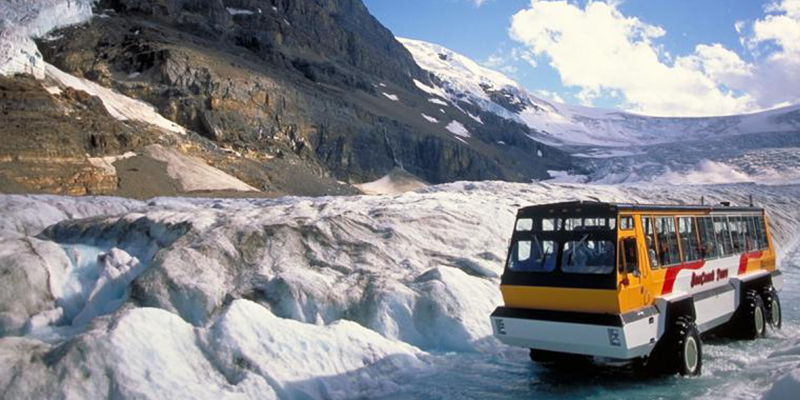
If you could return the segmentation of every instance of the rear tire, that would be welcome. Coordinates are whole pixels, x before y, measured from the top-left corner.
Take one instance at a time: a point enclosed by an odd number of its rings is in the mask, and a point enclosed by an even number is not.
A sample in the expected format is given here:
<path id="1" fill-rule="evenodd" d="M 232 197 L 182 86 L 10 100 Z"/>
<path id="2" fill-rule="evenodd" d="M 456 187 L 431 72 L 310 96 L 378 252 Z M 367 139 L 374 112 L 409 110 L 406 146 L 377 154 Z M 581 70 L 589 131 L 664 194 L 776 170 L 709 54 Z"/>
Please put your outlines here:
<path id="1" fill-rule="evenodd" d="M 737 327 L 739 332 L 744 339 L 753 340 L 764 336 L 766 332 L 766 313 L 763 299 L 756 290 L 750 290 L 745 293 L 745 298 L 738 311 L 737 321 L 738 321 Z"/>
<path id="2" fill-rule="evenodd" d="M 782 310 L 780 300 L 778 294 L 771 286 L 764 294 L 764 298 L 767 320 L 772 329 L 777 330 L 781 329 L 782 323 Z"/>

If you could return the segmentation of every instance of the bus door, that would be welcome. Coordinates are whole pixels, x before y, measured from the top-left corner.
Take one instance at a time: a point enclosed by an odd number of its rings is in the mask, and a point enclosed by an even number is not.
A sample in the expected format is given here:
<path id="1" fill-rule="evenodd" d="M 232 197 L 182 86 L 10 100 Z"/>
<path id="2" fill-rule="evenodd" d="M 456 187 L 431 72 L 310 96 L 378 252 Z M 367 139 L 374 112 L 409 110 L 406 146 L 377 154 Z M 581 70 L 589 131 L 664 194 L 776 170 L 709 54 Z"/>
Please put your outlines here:
<path id="1" fill-rule="evenodd" d="M 648 270 L 642 262 L 643 258 L 640 255 L 640 248 L 644 248 L 644 244 L 640 244 L 633 228 L 633 218 L 622 216 L 620 221 L 619 240 L 619 267 L 620 283 L 619 288 L 623 312 L 641 307 L 650 301 L 649 294 L 644 284 L 646 281 Z M 624 228 L 631 227 L 627 230 Z M 626 223 L 626 218 L 629 218 Z"/>

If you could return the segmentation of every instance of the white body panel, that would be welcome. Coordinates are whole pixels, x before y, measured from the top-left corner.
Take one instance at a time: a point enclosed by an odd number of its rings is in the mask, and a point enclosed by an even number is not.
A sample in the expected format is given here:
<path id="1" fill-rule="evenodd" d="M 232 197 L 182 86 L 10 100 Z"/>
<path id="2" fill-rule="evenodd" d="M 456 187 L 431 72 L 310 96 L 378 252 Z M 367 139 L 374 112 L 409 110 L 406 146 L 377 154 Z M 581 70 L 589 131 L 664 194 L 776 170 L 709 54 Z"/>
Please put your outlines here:
<path id="1" fill-rule="evenodd" d="M 492 317 L 494 335 L 502 342 L 509 345 L 559 352 L 599 356 L 622 359 L 630 359 L 648 354 L 657 341 L 657 327 L 656 318 L 644 318 L 623 326 L 612 326 L 500 317 Z M 498 331 L 501 326 L 504 333 Z"/>

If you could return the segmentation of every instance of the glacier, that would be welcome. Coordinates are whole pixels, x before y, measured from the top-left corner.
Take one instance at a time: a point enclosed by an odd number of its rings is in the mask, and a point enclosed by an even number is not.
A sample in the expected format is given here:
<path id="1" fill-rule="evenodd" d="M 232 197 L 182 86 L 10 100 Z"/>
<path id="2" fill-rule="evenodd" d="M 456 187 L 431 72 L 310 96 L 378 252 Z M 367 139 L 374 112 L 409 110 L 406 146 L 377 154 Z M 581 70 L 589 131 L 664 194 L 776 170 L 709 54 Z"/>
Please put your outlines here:
<path id="1" fill-rule="evenodd" d="M 52 30 L 62 27 L 83 23 L 91 19 L 92 15 L 92 7 L 96 0 L 3 0 L 3 6 L 0 10 L 0 75 L 12 75 L 18 73 L 27 73 L 42 79 L 45 75 L 45 64 L 39 51 L 33 39 L 43 37 Z"/>
<path id="2" fill-rule="evenodd" d="M 104 197 L 0 196 L 0 264 L 4 278 L 0 283 L 0 384 L 4 398 L 86 398 L 102 393 L 121 398 L 332 398 L 483 397 L 534 394 L 568 397 L 598 392 L 604 396 L 667 387 L 710 397 L 721 387 L 745 398 L 777 396 L 796 385 L 799 333 L 792 295 L 784 298 L 787 316 L 785 330 L 757 343 L 708 343 L 708 373 L 696 381 L 673 377 L 648 385 L 626 378 L 611 389 L 596 380 L 579 382 L 580 392 L 552 386 L 574 379 L 531 364 L 523 350 L 504 347 L 492 338 L 488 315 L 500 303 L 499 278 L 516 209 L 523 205 L 580 199 L 666 203 L 731 201 L 745 204 L 751 195 L 768 210 L 790 291 L 800 287 L 800 254 L 796 244 L 800 221 L 800 186 L 765 186 L 746 184 L 664 187 L 647 185 L 517 184 L 499 182 L 458 182 L 395 195 L 315 198 L 243 199 L 154 198 L 144 202 Z M 758 388 L 722 377 L 732 372 L 764 382 Z M 598 371 L 598 380 L 609 378 Z"/>

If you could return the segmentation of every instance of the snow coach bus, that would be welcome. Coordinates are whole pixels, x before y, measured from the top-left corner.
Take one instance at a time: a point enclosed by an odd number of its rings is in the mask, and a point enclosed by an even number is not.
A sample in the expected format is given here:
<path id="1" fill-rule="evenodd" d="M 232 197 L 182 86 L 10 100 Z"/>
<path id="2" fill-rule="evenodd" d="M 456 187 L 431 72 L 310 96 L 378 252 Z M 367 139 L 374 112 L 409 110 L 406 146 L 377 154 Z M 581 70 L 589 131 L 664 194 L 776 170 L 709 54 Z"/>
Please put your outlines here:
<path id="1" fill-rule="evenodd" d="M 614 360 L 626 360 L 649 370 L 686 375 L 700 375 L 702 367 L 702 346 L 701 335 L 713 329 L 747 339 L 763 337 L 769 324 L 774 330 L 781 327 L 781 307 L 778 294 L 782 284 L 781 272 L 777 270 L 767 216 L 762 208 L 730 206 L 728 202 L 718 206 L 680 206 L 624 204 L 592 202 L 569 202 L 526 207 L 519 209 L 500 286 L 504 303 L 491 314 L 494 336 L 505 344 L 529 348 L 533 361 L 556 362 L 591 356 Z"/>

